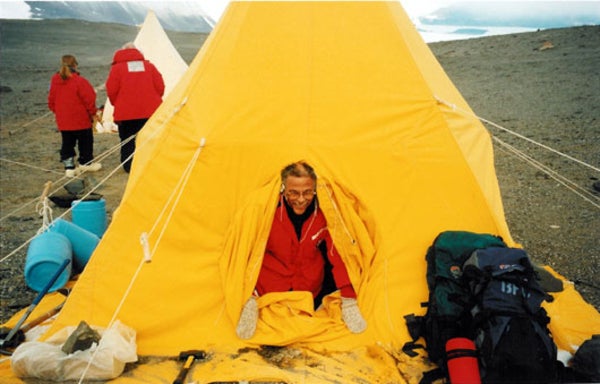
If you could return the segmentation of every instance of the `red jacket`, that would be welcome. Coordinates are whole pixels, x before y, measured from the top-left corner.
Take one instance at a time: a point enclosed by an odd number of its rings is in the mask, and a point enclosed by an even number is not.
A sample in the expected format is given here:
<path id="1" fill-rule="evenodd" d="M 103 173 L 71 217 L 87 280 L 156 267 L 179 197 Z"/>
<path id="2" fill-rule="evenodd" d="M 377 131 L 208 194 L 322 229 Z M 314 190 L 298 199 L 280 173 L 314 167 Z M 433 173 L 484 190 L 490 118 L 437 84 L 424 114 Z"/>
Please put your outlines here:
<path id="1" fill-rule="evenodd" d="M 260 295 L 270 292 L 301 291 L 310 291 L 315 298 L 321 290 L 324 277 L 324 260 L 318 246 L 322 241 L 326 241 L 328 252 L 328 258 L 333 267 L 332 271 L 335 282 L 343 297 L 355 298 L 356 295 L 344 264 L 333 243 L 327 228 L 327 224 L 324 215 L 319 208 L 304 222 L 302 227 L 301 240 L 298 239 L 292 223 L 288 216 L 284 203 L 282 202 L 277 209 L 272 225 L 256 287 Z"/>
<path id="2" fill-rule="evenodd" d="M 96 92 L 90 83 L 76 72 L 72 72 L 72 76 L 63 80 L 58 73 L 54 74 L 51 80 L 48 96 L 48 107 L 55 115 L 57 126 L 60 131 L 68 131 L 88 129 L 92 127 L 92 118 L 96 111 Z"/>
<path id="3" fill-rule="evenodd" d="M 165 88 L 163 77 L 153 64 L 146 60 L 141 52 L 134 48 L 127 48 L 115 52 L 111 69 L 106 84 L 107 95 L 114 108 L 114 114 L 113 118 L 116 122 L 126 120 L 145 119 L 151 116 L 161 103 Z"/>

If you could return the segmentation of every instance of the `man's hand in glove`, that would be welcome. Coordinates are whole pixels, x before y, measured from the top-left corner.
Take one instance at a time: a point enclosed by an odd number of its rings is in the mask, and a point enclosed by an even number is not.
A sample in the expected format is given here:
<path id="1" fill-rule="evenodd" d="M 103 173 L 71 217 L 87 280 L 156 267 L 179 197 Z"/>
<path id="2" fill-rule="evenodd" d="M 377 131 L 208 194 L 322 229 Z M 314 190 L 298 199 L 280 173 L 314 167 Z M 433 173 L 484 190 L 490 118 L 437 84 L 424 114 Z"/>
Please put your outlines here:
<path id="1" fill-rule="evenodd" d="M 242 339 L 247 339 L 251 338 L 254 334 L 256 329 L 258 318 L 258 305 L 254 296 L 251 296 L 246 303 L 243 308 L 236 328 L 236 332 L 238 336 Z"/>
<path id="2" fill-rule="evenodd" d="M 357 300 L 353 298 L 346 298 L 342 297 L 342 302 L 341 306 L 342 314 L 342 318 L 346 325 L 349 330 L 353 333 L 360 333 L 365 330 L 367 325 L 365 320 L 363 317 L 357 304 Z"/>

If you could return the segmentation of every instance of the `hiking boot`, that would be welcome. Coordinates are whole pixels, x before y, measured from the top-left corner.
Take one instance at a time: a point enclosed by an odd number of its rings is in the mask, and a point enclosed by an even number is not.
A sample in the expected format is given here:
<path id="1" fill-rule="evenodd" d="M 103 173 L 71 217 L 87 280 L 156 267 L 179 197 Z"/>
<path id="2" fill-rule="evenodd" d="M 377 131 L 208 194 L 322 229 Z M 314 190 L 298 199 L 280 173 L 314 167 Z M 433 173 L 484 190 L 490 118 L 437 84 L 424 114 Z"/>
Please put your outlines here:
<path id="1" fill-rule="evenodd" d="M 76 169 L 75 168 L 75 164 L 74 159 L 75 158 L 72 157 L 62 160 L 63 165 L 64 163 L 65 172 L 65 176 L 71 178 L 75 177 L 78 173 Z"/>
<path id="2" fill-rule="evenodd" d="M 63 163 L 65 170 L 75 169 L 75 164 L 74 159 L 75 158 L 72 157 L 61 160 L 62 164 Z"/>
<path id="3" fill-rule="evenodd" d="M 80 165 L 79 169 L 81 173 L 82 172 L 94 172 L 98 171 L 103 168 L 102 167 L 101 163 L 91 163 L 87 165 Z"/>

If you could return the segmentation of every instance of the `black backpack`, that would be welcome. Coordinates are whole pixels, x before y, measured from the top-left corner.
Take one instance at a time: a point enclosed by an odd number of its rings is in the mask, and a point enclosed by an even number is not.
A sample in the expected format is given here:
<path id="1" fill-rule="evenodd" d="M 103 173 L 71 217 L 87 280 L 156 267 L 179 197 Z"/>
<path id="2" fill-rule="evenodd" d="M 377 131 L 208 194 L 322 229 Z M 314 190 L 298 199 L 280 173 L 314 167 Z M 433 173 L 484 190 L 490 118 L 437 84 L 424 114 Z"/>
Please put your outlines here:
<path id="1" fill-rule="evenodd" d="M 471 295 L 476 302 L 470 313 L 473 315 L 471 326 L 474 333 L 473 339 L 479 354 L 480 371 L 482 383 L 552 383 L 558 381 L 558 372 L 557 349 L 548 328 L 549 318 L 541 305 L 544 300 L 553 300 L 541 287 L 527 253 L 523 249 L 500 247 L 489 247 L 475 251 L 463 264 L 463 281 L 468 284 Z"/>
<path id="2" fill-rule="evenodd" d="M 423 347 L 416 342 L 419 337 L 423 337 L 429 360 L 440 368 L 424 374 L 423 382 L 430 382 L 442 377 L 447 377 L 445 347 L 447 340 L 456 337 L 465 337 L 473 339 L 474 335 L 469 311 L 473 304 L 468 286 L 462 281 L 462 266 L 475 250 L 491 247 L 507 247 L 501 237 L 490 234 L 483 234 L 464 231 L 444 231 L 437 236 L 426 252 L 427 272 L 426 277 L 429 290 L 428 302 L 421 304 L 427 308 L 425 316 L 416 316 L 412 314 L 405 316 L 407 326 L 413 341 L 406 343 L 403 348 L 404 352 L 412 356 L 416 355 L 413 349 Z"/>
<path id="3" fill-rule="evenodd" d="M 573 382 L 587 383 L 594 382 L 600 382 L 600 334 L 595 334 L 589 339 L 585 341 L 580 345 L 572 359 L 571 362 L 572 369 L 574 373 L 575 379 Z"/>

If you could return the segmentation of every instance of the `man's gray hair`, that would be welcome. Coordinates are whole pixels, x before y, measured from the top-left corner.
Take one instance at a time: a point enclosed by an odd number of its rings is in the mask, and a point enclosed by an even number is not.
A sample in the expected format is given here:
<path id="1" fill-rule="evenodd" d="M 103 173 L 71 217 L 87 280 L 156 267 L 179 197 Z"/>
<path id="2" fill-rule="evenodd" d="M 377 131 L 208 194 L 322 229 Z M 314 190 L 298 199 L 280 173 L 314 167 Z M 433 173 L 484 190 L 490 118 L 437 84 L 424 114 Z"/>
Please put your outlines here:
<path id="1" fill-rule="evenodd" d="M 301 177 L 309 177 L 316 182 L 317 177 L 315 172 L 313 168 L 309 164 L 304 161 L 299 161 L 290 164 L 283 168 L 281 172 L 281 179 L 284 184 L 288 176 Z"/>
<path id="2" fill-rule="evenodd" d="M 121 49 L 130 49 L 134 48 L 135 49 L 136 47 L 134 43 L 132 42 L 128 42 L 124 44 Z"/>

